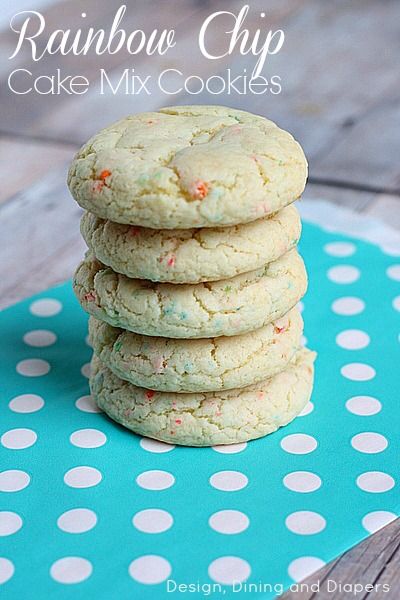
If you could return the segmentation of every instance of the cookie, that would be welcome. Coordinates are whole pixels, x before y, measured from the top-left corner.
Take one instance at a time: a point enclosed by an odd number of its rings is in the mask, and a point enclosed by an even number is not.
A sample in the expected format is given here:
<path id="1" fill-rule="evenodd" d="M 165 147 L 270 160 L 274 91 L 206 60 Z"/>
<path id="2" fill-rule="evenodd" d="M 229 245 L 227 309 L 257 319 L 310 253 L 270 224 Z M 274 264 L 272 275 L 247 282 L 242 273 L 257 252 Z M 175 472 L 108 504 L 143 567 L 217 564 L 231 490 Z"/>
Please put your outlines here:
<path id="1" fill-rule="evenodd" d="M 297 244 L 301 233 L 301 224 L 298 212 L 294 206 L 289 206 L 268 218 L 263 218 L 248 224 L 216 229 L 156 230 L 125 225 L 103 220 L 88 212 L 83 217 L 81 223 L 81 232 L 88 246 L 99 260 L 116 271 L 129 277 L 146 279 L 151 281 L 177 283 L 193 283 L 226 279 L 245 272 L 259 268 L 276 259 Z"/>
<path id="2" fill-rule="evenodd" d="M 119 378 L 106 367 L 95 355 L 92 360 L 90 382 L 91 392 L 98 405 L 109 417 L 138 434 L 170 443 L 192 446 L 206 446 L 244 442 L 264 436 L 289 423 L 306 405 L 310 397 L 313 384 L 313 364 L 316 353 L 303 349 L 297 352 L 285 370 L 257 384 L 238 390 L 230 390 L 219 392 L 180 394 L 152 391 L 137 387 Z"/>
<path id="3" fill-rule="evenodd" d="M 84 310 L 98 319 L 111 325 L 145 335 L 175 338 L 201 338 L 238 335 L 257 329 L 281 317 L 291 309 L 305 293 L 307 285 L 307 276 L 302 258 L 295 249 L 262 268 L 227 280 L 189 285 L 158 284 L 143 280 L 128 278 L 103 265 L 89 254 L 79 266 L 74 277 L 74 290 Z"/>
<path id="4" fill-rule="evenodd" d="M 284 369 L 299 347 L 303 326 L 303 322 L 298 309 L 294 308 L 282 318 L 253 332 L 237 336 L 200 339 L 174 339 L 144 336 L 116 328 L 90 317 L 89 328 L 90 340 L 94 351 L 99 357 L 117 376 L 138 386 L 160 391 L 182 392 L 213 391 L 224 389 L 241 388 L 267 378 Z"/>
<path id="5" fill-rule="evenodd" d="M 180 106 L 129 116 L 107 127 L 94 136 L 78 151 L 69 170 L 68 183 L 71 193 L 79 205 L 102 218 L 117 222 L 158 229 L 170 229 L 224 226 L 249 222 L 277 211 L 297 199 L 304 189 L 307 175 L 307 163 L 302 149 L 291 135 L 263 117 L 222 106 Z"/>

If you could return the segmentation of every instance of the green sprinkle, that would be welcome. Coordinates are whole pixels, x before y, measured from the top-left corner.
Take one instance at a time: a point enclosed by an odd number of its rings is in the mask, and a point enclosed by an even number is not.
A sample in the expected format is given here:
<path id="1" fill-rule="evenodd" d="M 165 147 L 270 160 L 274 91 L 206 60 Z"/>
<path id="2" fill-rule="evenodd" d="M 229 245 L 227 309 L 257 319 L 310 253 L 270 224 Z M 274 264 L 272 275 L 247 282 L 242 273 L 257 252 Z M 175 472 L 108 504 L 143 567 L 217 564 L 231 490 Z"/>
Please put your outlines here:
<path id="1" fill-rule="evenodd" d="M 120 350 L 122 346 L 122 342 L 118 342 L 116 343 L 115 343 L 114 347 L 115 351 L 119 352 L 119 350 Z"/>
<path id="2" fill-rule="evenodd" d="M 145 185 L 148 181 L 149 180 L 149 176 L 147 174 L 143 174 L 137 178 L 139 179 L 137 180 L 139 185 Z"/>
<path id="3" fill-rule="evenodd" d="M 163 309 L 163 313 L 166 315 L 170 315 L 174 313 L 175 311 L 175 303 L 172 303 Z"/>

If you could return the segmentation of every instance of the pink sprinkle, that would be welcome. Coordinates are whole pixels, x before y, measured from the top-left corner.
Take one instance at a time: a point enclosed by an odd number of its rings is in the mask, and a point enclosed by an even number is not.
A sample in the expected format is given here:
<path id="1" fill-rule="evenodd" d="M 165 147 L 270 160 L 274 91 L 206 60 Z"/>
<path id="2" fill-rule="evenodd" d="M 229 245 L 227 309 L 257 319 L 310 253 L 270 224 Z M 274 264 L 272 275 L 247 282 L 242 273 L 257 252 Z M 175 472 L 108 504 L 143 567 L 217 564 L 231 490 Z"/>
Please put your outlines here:
<path id="1" fill-rule="evenodd" d="M 209 190 L 208 185 L 207 183 L 202 180 L 199 179 L 195 181 L 189 186 L 189 191 L 192 197 L 201 200 L 207 196 Z"/>
<path id="2" fill-rule="evenodd" d="M 147 390 L 149 391 L 146 391 L 145 395 L 148 400 L 150 400 L 154 397 L 155 393 L 155 392 L 151 390 Z"/>
<path id="3" fill-rule="evenodd" d="M 257 214 L 267 214 L 269 211 L 269 207 L 267 203 L 265 202 L 261 203 L 259 203 L 255 208 Z"/>
<path id="4" fill-rule="evenodd" d="M 274 328 L 274 332 L 277 334 L 279 334 L 285 331 L 286 329 L 286 327 L 285 326 L 279 327 L 280 326 L 275 326 Z"/>
<path id="5" fill-rule="evenodd" d="M 93 182 L 92 188 L 92 192 L 94 193 L 98 193 L 101 192 L 101 191 L 105 184 L 104 185 L 104 181 L 100 180 L 98 181 Z"/>
<path id="6" fill-rule="evenodd" d="M 167 265 L 170 267 L 174 266 L 176 260 L 176 256 L 175 255 L 171 255 L 167 262 Z"/>
<path id="7" fill-rule="evenodd" d="M 177 425 L 181 425 L 182 421 L 181 419 L 176 419 L 175 422 Z"/>
<path id="8" fill-rule="evenodd" d="M 96 300 L 96 296 L 94 292 L 90 291 L 84 295 L 84 300 L 90 302 L 92 302 Z"/>
<path id="9" fill-rule="evenodd" d="M 217 418 L 218 417 L 222 415 L 222 412 L 221 411 L 217 411 L 216 414 Z"/>
<path id="10" fill-rule="evenodd" d="M 265 395 L 266 394 L 262 391 L 258 391 L 260 392 L 257 392 L 257 396 L 259 400 L 263 400 Z"/>

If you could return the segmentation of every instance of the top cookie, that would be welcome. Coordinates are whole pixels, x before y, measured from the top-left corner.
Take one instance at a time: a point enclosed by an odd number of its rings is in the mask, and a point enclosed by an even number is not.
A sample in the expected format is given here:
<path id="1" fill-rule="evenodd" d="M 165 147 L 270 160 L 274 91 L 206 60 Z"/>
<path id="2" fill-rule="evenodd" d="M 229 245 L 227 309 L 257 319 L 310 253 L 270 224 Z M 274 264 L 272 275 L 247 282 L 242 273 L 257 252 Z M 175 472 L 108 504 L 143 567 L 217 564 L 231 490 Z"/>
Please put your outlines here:
<path id="1" fill-rule="evenodd" d="M 120 223 L 165 229 L 224 226 L 250 222 L 262 216 L 275 212 L 298 198 L 304 189 L 307 173 L 307 163 L 301 148 L 291 135 L 263 117 L 226 107 L 212 106 L 180 106 L 129 116 L 102 130 L 88 141 L 77 154 L 70 168 L 68 182 L 71 193 L 80 205 L 100 217 Z"/>

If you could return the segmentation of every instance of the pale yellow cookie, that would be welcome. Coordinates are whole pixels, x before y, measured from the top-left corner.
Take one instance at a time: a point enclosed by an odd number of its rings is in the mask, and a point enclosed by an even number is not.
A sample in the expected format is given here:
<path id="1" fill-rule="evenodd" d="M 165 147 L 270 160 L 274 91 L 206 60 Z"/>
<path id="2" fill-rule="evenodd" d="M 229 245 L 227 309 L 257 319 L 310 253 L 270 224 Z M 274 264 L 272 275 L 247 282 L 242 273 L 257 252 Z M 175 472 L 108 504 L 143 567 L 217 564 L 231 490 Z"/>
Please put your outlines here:
<path id="1" fill-rule="evenodd" d="M 162 109 L 158 111 L 129 116 L 107 127 L 91 138 L 78 152 L 70 168 L 68 182 L 71 193 L 81 206 L 102 218 L 118 222 L 158 229 L 171 229 L 233 225 L 252 221 L 264 215 L 273 213 L 286 206 L 300 196 L 305 186 L 307 171 L 306 159 L 300 146 L 291 135 L 263 117 L 222 106 L 180 106 Z"/>
<path id="2" fill-rule="evenodd" d="M 90 341 L 94 351 L 105 364 L 118 376 L 138 386 L 161 391 L 185 392 L 210 391 L 244 387 L 267 378 L 284 369 L 300 346 L 303 322 L 298 309 L 294 308 L 282 318 L 253 332 L 231 337 L 223 337 L 194 340 L 142 336 L 116 328 L 90 317 L 89 322 Z"/>
<path id="3" fill-rule="evenodd" d="M 228 280 L 190 285 L 157 284 L 148 281 L 128 278 L 103 265 L 89 254 L 79 266 L 75 274 L 73 286 L 80 303 L 85 311 L 108 324 L 145 335 L 175 338 L 201 338 L 238 335 L 257 329 L 281 317 L 293 307 L 305 293 L 307 285 L 307 276 L 303 261 L 295 249 L 261 269 L 240 275 Z"/>
<path id="4" fill-rule="evenodd" d="M 116 271 L 129 277 L 161 282 L 182 283 L 193 283 L 226 279 L 245 272 L 256 269 L 278 258 L 298 243 L 301 231 L 301 224 L 298 212 L 294 206 L 290 206 L 269 217 L 265 217 L 248 224 L 215 229 L 155 230 L 125 225 L 103 220 L 90 213 L 84 213 L 81 223 L 81 232 L 88 246 L 99 260 Z"/>
<path id="5" fill-rule="evenodd" d="M 218 392 L 179 394 L 152 391 L 137 387 L 119 378 L 106 367 L 95 355 L 92 360 L 90 382 L 91 392 L 99 407 L 103 410 L 114 420 L 138 434 L 166 442 L 191 446 L 206 446 L 244 442 L 264 436 L 287 424 L 300 413 L 310 399 L 313 383 L 313 365 L 315 353 L 303 349 L 298 351 L 284 370 L 270 378 L 249 387 Z"/>

